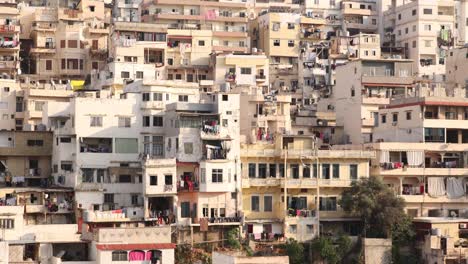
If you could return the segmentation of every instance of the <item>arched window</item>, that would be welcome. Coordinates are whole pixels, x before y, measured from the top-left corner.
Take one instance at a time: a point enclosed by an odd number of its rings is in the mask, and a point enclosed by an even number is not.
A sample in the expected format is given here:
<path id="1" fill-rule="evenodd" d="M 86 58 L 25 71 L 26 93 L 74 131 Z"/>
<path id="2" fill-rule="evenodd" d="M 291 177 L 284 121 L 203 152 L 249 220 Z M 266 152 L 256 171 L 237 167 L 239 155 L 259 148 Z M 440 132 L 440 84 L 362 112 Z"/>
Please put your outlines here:
<path id="1" fill-rule="evenodd" d="M 112 261 L 127 261 L 128 259 L 128 253 L 125 251 L 113 251 L 112 254 Z"/>

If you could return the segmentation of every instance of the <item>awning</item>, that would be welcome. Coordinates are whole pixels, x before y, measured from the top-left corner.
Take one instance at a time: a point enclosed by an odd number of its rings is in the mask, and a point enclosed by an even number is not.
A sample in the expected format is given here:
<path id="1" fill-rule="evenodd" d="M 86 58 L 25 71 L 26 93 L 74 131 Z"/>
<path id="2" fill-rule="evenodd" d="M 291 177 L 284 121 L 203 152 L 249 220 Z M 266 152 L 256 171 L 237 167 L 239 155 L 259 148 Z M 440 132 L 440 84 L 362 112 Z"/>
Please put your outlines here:
<path id="1" fill-rule="evenodd" d="M 85 81 L 83 80 L 71 80 L 70 83 L 71 86 L 74 91 L 83 89 L 84 87 L 84 85 Z"/>
<path id="2" fill-rule="evenodd" d="M 109 250 L 143 250 L 164 249 L 175 249 L 176 245 L 173 243 L 153 243 L 149 244 L 100 244 L 95 247 L 99 250 L 104 250 L 102 251 Z"/>

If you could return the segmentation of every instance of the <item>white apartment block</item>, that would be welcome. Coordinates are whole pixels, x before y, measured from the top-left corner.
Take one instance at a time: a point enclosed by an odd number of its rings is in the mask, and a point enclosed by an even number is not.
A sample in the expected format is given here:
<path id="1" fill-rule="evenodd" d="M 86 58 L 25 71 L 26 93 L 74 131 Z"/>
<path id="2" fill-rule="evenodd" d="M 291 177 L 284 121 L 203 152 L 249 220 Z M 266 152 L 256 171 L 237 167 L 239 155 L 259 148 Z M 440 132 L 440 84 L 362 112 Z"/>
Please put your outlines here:
<path id="1" fill-rule="evenodd" d="M 432 0 L 428 1 L 417 1 L 405 2 L 395 6 L 384 14 L 390 18 L 389 20 L 392 25 L 389 26 L 393 32 L 396 47 L 404 47 L 406 52 L 406 58 L 413 60 L 416 75 L 420 76 L 438 81 L 443 81 L 445 77 L 445 66 L 448 49 L 459 44 L 459 40 L 464 41 L 465 36 L 460 36 L 460 32 L 464 31 L 466 22 L 460 24 L 455 15 L 456 7 L 458 1 L 443 1 Z"/>

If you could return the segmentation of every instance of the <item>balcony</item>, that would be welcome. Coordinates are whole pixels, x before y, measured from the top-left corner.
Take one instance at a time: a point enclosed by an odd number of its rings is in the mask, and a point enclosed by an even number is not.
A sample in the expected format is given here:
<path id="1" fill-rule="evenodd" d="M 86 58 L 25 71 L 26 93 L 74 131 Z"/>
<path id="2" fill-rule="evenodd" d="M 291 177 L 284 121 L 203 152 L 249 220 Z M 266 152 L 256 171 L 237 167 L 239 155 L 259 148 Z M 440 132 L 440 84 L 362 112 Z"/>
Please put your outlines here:
<path id="1" fill-rule="evenodd" d="M 109 34 L 109 28 L 105 28 L 103 25 L 102 27 L 98 27 L 92 28 L 94 27 L 88 27 L 86 31 L 89 33 L 87 34 Z"/>
<path id="2" fill-rule="evenodd" d="M 192 20 L 199 21 L 204 19 L 204 17 L 198 14 L 190 15 L 192 14 L 188 14 L 170 13 L 158 13 L 153 15 L 153 18 L 157 20 L 165 20 L 163 19 L 172 20 Z"/>
<path id="3" fill-rule="evenodd" d="M 49 32 L 55 32 L 57 28 L 56 27 L 55 25 L 51 24 L 40 24 L 36 25 L 33 25 L 31 28 L 32 31 Z"/>
<path id="4" fill-rule="evenodd" d="M 3 33 L 19 33 L 20 31 L 20 26 L 18 25 L 0 25 L 0 34 Z"/>
<path id="5" fill-rule="evenodd" d="M 208 225 L 239 225 L 242 219 L 241 217 L 237 217 L 233 216 L 234 217 L 220 217 L 200 218 L 196 219 L 192 222 L 196 223 L 200 223 L 202 221 L 207 221 Z"/>
<path id="6" fill-rule="evenodd" d="M 242 178 L 242 188 L 259 187 L 271 187 L 280 186 L 281 184 L 281 179 L 277 178 Z"/>
<path id="7" fill-rule="evenodd" d="M 369 9 L 351 8 L 345 4 L 344 5 L 343 3 L 344 7 L 342 10 L 342 14 L 345 15 L 354 15 L 365 16 L 369 16 L 376 15 L 375 11 L 373 11 Z"/>
<path id="8" fill-rule="evenodd" d="M 235 82 L 236 80 L 236 75 L 232 73 L 227 73 L 225 76 L 225 81 L 228 82 Z"/>
<path id="9" fill-rule="evenodd" d="M 79 10 L 64 8 L 60 8 L 59 10 L 58 19 L 61 20 L 66 20 L 77 21 L 82 20 L 82 14 Z"/>
<path id="10" fill-rule="evenodd" d="M 213 51 L 233 52 L 244 52 L 244 53 L 248 52 L 248 47 L 236 45 L 226 45 L 228 46 L 213 45 L 212 47 Z"/>
<path id="11" fill-rule="evenodd" d="M 17 67 L 17 63 L 18 65 L 17 61 L 0 61 L 0 70 L 3 69 L 16 69 Z"/>
<path id="12" fill-rule="evenodd" d="M 4 49 L 7 50 L 9 49 L 14 50 L 18 49 L 19 51 L 19 43 L 18 41 L 10 40 L 9 41 L 3 40 L 4 41 L 0 41 L 0 49 Z"/>
<path id="13" fill-rule="evenodd" d="M 266 80 L 266 76 L 262 74 L 260 75 L 256 75 L 255 78 L 256 76 L 256 81 L 259 82 L 265 82 Z"/>
<path id="14" fill-rule="evenodd" d="M 124 228 L 100 228 L 94 231 L 93 237 L 96 242 L 103 243 L 122 243 L 122 238 L 126 238 L 126 242 L 130 244 L 131 243 L 171 243 L 171 228 L 167 226 L 161 226 L 157 227 L 146 227 Z"/>
<path id="15" fill-rule="evenodd" d="M 369 76 L 363 75 L 362 78 L 362 83 L 370 83 L 374 84 L 376 83 L 386 85 L 399 85 L 403 84 L 412 85 L 414 78 L 410 76 L 403 76 L 389 75 Z"/>
<path id="16" fill-rule="evenodd" d="M 328 22 L 322 17 L 308 17 L 302 16 L 299 23 L 304 24 L 320 25 L 324 25 Z"/>
<path id="17" fill-rule="evenodd" d="M 45 54 L 52 53 L 50 54 L 56 53 L 55 47 L 55 43 L 45 43 L 45 44 L 42 48 L 41 46 L 33 47 L 30 51 L 31 54 L 37 53 L 40 54 Z"/>

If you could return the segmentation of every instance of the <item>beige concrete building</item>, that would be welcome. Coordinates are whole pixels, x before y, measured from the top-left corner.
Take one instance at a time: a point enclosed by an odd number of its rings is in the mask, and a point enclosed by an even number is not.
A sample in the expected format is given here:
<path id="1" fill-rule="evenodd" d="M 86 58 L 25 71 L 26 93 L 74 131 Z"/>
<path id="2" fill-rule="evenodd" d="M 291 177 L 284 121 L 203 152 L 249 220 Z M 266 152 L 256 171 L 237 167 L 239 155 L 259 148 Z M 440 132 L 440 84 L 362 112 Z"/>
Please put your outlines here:
<path id="1" fill-rule="evenodd" d="M 106 60 L 109 34 L 110 14 L 110 9 L 106 8 L 103 1 L 95 0 L 79 1 L 79 3 L 75 8 L 61 7 L 30 7 L 26 6 L 21 9 L 21 16 L 30 23 L 30 28 L 26 27 L 22 34 L 24 44 L 24 51 L 22 55 L 25 59 L 22 64 L 22 73 L 29 76 L 32 81 L 37 81 L 41 83 L 65 83 L 69 80 L 84 80 L 85 76 L 93 70 L 99 70 L 105 66 Z"/>
<path id="2" fill-rule="evenodd" d="M 274 144 L 243 144 L 241 149 L 242 173 L 242 187 L 243 207 L 246 225 L 244 231 L 246 235 L 257 241 L 271 241 L 282 237 L 291 238 L 301 241 L 307 241 L 312 239 L 320 233 L 336 233 L 340 230 L 355 236 L 359 226 L 359 222 L 346 216 L 337 204 L 340 194 L 344 188 L 348 188 L 353 180 L 369 177 L 369 160 L 374 157 L 375 153 L 371 151 L 337 150 L 316 150 L 315 139 L 309 136 L 290 136 L 284 135 L 276 138 Z"/>
<path id="3" fill-rule="evenodd" d="M 452 89 L 456 87 L 460 88 L 465 87 L 465 90 L 468 85 L 468 77 L 465 75 L 468 71 L 468 46 L 461 48 L 449 49 L 446 62 L 446 77 L 447 75 L 446 82 L 447 86 Z"/>
<path id="4" fill-rule="evenodd" d="M 171 29 L 200 30 L 207 30 L 212 32 L 212 40 L 204 42 L 198 42 L 198 46 L 211 46 L 212 51 L 221 51 L 244 52 L 249 50 L 250 44 L 248 33 L 248 19 L 249 15 L 246 2 L 241 0 L 229 1 L 182 1 L 176 2 L 168 0 L 156 0 L 158 1 L 146 2 L 142 5 L 142 15 L 141 20 L 145 22 L 162 24 L 166 25 Z"/>
<path id="5" fill-rule="evenodd" d="M 264 52 L 270 58 L 270 78 L 271 88 L 275 90 L 291 91 L 294 93 L 298 86 L 298 69 L 299 41 L 300 29 L 299 24 L 301 15 L 287 12 L 276 13 L 274 12 L 266 12 L 259 16 L 252 27 L 252 46 L 257 48 Z"/>
<path id="6" fill-rule="evenodd" d="M 391 98 L 401 94 L 405 94 L 413 87 L 413 66 L 412 61 L 399 59 L 359 59 L 338 67 L 336 71 L 337 76 L 341 76 L 337 80 L 335 92 L 336 104 L 336 125 L 344 130 L 344 134 L 336 136 L 342 136 L 342 143 L 360 144 L 374 141 L 373 129 L 377 121 L 377 115 L 380 106 L 384 106 L 390 103 Z"/>

